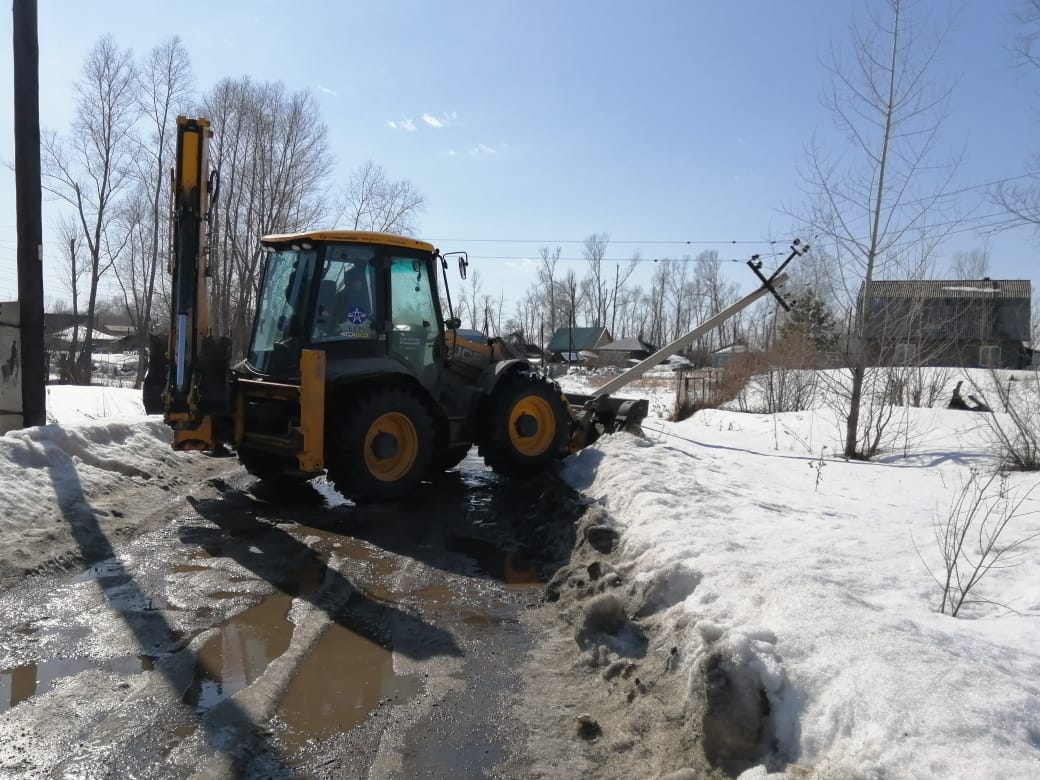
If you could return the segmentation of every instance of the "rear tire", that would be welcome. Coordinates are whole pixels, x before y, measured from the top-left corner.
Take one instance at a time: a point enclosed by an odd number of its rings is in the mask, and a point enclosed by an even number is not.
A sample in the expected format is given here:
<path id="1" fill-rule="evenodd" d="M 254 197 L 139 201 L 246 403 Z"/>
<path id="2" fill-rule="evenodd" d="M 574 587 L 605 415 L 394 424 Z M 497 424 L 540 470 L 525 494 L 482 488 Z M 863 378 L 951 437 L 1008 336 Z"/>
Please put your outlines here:
<path id="1" fill-rule="evenodd" d="M 360 397 L 343 415 L 340 422 L 328 432 L 328 478 L 342 494 L 357 499 L 395 500 L 415 490 L 430 469 L 433 453 L 434 432 L 431 416 L 425 404 L 417 394 L 404 388 L 381 388 Z"/>
<path id="2" fill-rule="evenodd" d="M 490 402 L 489 426 L 480 445 L 480 453 L 486 464 L 498 473 L 520 476 L 529 476 L 544 470 L 550 463 L 563 455 L 571 424 L 570 412 L 558 388 L 533 373 L 523 372 L 506 379 L 493 395 Z"/>

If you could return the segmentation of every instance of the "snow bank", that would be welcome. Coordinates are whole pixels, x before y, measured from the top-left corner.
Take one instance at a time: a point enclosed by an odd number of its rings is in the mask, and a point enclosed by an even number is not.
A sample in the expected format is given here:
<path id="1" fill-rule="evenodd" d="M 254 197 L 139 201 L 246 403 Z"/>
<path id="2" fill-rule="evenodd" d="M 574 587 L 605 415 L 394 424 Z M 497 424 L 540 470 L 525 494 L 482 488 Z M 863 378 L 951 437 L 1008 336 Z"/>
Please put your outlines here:
<path id="1" fill-rule="evenodd" d="M 147 419 L 143 406 L 141 391 L 128 388 L 119 388 L 102 386 L 47 385 L 46 405 L 48 422 L 64 426 L 97 421 L 138 422 Z"/>
<path id="2" fill-rule="evenodd" d="M 9 432 L 0 439 L 0 529 L 8 531 L 88 510 L 91 498 L 110 490 L 114 480 L 144 481 L 178 456 L 170 449 L 171 431 L 159 418 L 149 418 L 143 411 L 139 391 L 99 387 L 49 386 L 47 400 L 48 419 L 55 420 L 53 424 Z"/>
<path id="3" fill-rule="evenodd" d="M 906 409 L 906 425 L 915 445 L 908 458 L 896 453 L 889 463 L 846 462 L 829 456 L 838 448 L 834 427 L 817 412 L 756 416 L 713 410 L 679 423 L 647 421 L 653 444 L 623 434 L 607 437 L 564 462 L 564 479 L 606 507 L 623 533 L 620 554 L 631 575 L 674 583 L 661 615 L 688 627 L 682 655 L 693 689 L 712 665 L 727 668 L 731 686 L 767 696 L 775 749 L 767 766 L 778 770 L 790 764 L 817 769 L 826 776 L 1036 778 L 1040 772 L 1040 538 L 1029 542 L 1017 567 L 993 572 L 979 587 L 982 596 L 1007 605 L 975 604 L 963 620 L 936 613 L 941 595 L 914 546 L 934 570 L 940 563 L 932 525 L 945 516 L 971 465 L 990 464 L 979 415 L 938 409 Z M 1008 530 L 1008 540 L 1040 533 L 1040 515 L 1019 516 Z M 1036 474 L 1015 474 L 1007 490 L 1024 491 L 1036 483 Z M 1024 509 L 1040 510 L 1040 490 Z"/>

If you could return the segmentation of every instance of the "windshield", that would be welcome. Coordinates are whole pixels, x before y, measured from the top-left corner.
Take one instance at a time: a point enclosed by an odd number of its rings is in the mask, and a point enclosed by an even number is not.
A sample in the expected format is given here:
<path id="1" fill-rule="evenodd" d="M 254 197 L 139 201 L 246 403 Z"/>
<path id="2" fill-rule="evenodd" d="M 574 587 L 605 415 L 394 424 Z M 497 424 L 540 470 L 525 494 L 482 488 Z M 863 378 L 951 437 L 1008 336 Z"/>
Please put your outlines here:
<path id="1" fill-rule="evenodd" d="M 301 325 L 306 309 L 306 296 L 315 263 L 315 252 L 286 250 L 269 254 L 262 288 L 260 293 L 253 336 L 249 352 L 249 363 L 260 372 L 269 373 L 271 369 L 271 358 L 277 344 L 285 344 L 291 338 L 299 339 Z"/>

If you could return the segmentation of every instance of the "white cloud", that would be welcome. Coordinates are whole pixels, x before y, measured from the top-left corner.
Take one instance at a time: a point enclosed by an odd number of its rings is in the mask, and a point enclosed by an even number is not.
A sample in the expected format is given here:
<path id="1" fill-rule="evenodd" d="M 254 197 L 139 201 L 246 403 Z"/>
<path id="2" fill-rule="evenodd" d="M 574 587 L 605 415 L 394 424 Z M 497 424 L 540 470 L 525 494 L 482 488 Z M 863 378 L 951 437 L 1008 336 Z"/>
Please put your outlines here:
<path id="1" fill-rule="evenodd" d="M 317 91 L 331 96 L 338 97 L 338 93 L 334 90 L 330 88 L 320 84 L 315 87 Z"/>
<path id="2" fill-rule="evenodd" d="M 482 143 L 478 144 L 465 150 L 461 150 L 454 148 L 450 148 L 443 152 L 446 156 L 454 158 L 464 157 L 475 158 L 496 156 L 509 150 L 509 145 L 506 143 L 501 143 L 496 146 L 492 146 Z"/>
<path id="3" fill-rule="evenodd" d="M 406 131 L 416 131 L 416 126 L 411 118 L 405 118 L 401 120 L 387 120 L 387 126 L 396 130 L 398 129 Z"/>
<path id="4" fill-rule="evenodd" d="M 457 119 L 457 112 L 444 113 L 439 116 L 435 116 L 428 113 L 423 113 L 421 117 L 423 122 L 425 122 L 428 126 L 439 129 L 454 124 Z"/>

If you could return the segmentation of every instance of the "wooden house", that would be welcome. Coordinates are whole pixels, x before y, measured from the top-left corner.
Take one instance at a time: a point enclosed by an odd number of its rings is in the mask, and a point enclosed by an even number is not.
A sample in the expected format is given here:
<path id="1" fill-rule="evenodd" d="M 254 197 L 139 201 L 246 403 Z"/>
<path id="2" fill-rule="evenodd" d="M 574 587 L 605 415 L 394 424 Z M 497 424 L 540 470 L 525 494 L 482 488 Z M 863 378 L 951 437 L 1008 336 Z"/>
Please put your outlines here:
<path id="1" fill-rule="evenodd" d="M 870 364 L 1022 369 L 1030 364 L 1031 284 L 1029 280 L 939 280 L 873 281 L 860 291 L 857 307 L 863 346 Z"/>

